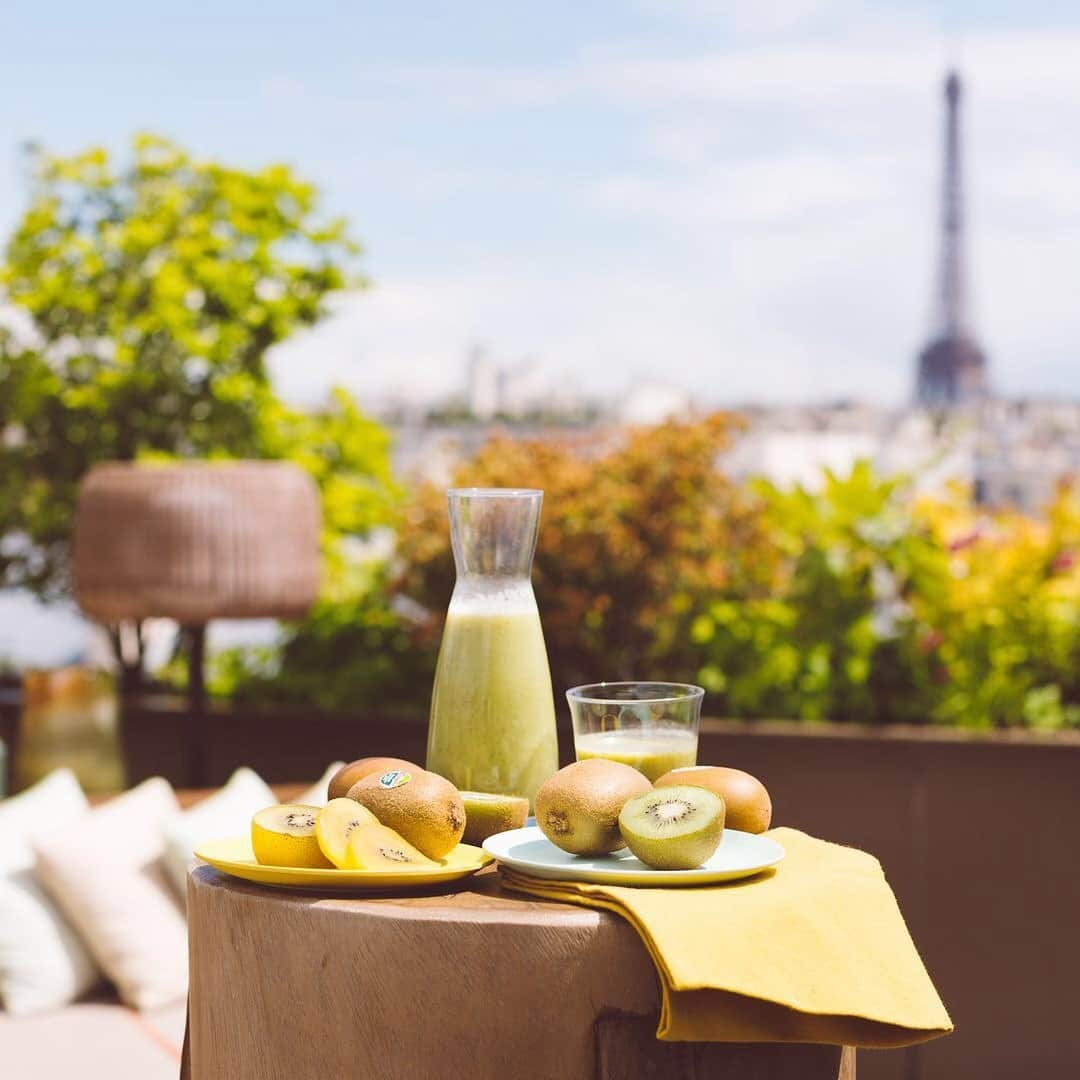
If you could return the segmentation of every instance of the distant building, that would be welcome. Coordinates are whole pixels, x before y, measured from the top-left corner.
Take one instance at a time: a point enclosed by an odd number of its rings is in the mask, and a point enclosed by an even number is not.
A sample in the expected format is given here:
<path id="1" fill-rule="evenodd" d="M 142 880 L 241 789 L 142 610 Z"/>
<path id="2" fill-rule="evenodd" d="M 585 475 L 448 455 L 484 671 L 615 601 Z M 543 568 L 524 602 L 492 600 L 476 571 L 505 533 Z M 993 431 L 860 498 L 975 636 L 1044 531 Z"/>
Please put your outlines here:
<path id="1" fill-rule="evenodd" d="M 915 399 L 920 407 L 938 409 L 969 405 L 987 397 L 989 392 L 986 358 L 973 335 L 967 321 L 964 215 L 960 134 L 961 82 L 956 72 L 949 72 L 945 82 L 946 111 L 939 276 L 936 299 L 934 335 L 918 357 Z"/>
<path id="2" fill-rule="evenodd" d="M 966 486 L 979 504 L 992 507 L 1011 507 L 1033 515 L 1043 512 L 1062 483 L 1080 480 L 1080 403 L 1070 402 L 1007 401 L 994 398 L 943 418 L 936 410 L 917 409 L 889 410 L 863 406 L 756 408 L 744 410 L 747 428 L 721 462 L 735 478 L 764 477 L 783 487 L 799 485 L 809 490 L 821 490 L 825 469 L 845 476 L 858 459 L 868 460 L 881 475 L 910 475 L 917 491 L 936 494 L 953 482 Z"/>
<path id="3" fill-rule="evenodd" d="M 1038 514 L 1051 502 L 1060 486 L 1080 480 L 1080 405 L 1071 402 L 993 401 L 983 411 L 980 437 L 974 471 L 976 501 L 989 506 L 1010 506 L 1028 513 Z"/>
<path id="4" fill-rule="evenodd" d="M 624 423 L 636 425 L 658 424 L 672 418 L 685 418 L 693 409 L 692 397 L 689 392 L 673 384 L 651 380 L 638 382 L 631 386 L 617 407 L 617 418 Z"/>
<path id="5" fill-rule="evenodd" d="M 518 419 L 543 412 L 549 407 L 550 391 L 550 380 L 546 371 L 534 360 L 525 360 L 514 367 L 502 369 L 499 376 L 499 413 L 509 418 Z"/>
<path id="6" fill-rule="evenodd" d="M 480 420 L 491 420 L 500 410 L 500 376 L 498 368 L 485 349 L 481 346 L 474 346 L 470 353 L 468 367 L 468 409 L 472 416 Z"/>
<path id="7" fill-rule="evenodd" d="M 518 422 L 559 422 L 578 423 L 595 416 L 597 410 L 584 396 L 577 381 L 570 377 L 556 377 L 536 359 L 526 358 L 512 364 L 496 358 L 484 347 L 477 345 L 469 352 L 465 396 L 455 395 L 429 412 L 436 422 L 448 419 L 486 423 L 495 420 Z"/>

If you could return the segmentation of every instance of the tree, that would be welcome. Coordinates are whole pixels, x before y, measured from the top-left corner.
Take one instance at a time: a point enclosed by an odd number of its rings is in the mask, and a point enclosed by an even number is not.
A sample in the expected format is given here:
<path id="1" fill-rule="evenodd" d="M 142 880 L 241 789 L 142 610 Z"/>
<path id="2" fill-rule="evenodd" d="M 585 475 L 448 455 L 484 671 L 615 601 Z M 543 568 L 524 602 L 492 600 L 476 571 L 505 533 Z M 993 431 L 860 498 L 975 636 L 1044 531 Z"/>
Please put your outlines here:
<path id="1" fill-rule="evenodd" d="M 769 589 L 774 561 L 756 501 L 717 468 L 718 455 L 728 447 L 735 422 L 719 413 L 706 418 L 611 433 L 602 442 L 492 440 L 456 472 L 455 485 L 543 487 L 545 496 L 533 575 L 556 689 L 607 679 L 660 678 L 694 682 L 702 660 L 690 633 L 699 612 L 717 595 L 752 596 Z M 405 568 L 402 586 L 407 595 L 441 616 L 449 600 L 454 578 L 444 490 L 428 484 L 417 491 L 400 536 L 399 550 Z"/>
<path id="2" fill-rule="evenodd" d="M 324 415 L 302 414 L 275 396 L 266 367 L 266 351 L 298 328 L 314 324 L 326 314 L 329 294 L 364 284 L 352 269 L 359 247 L 349 236 L 345 221 L 323 215 L 317 191 L 284 164 L 250 172 L 195 158 L 163 137 L 138 135 L 129 162 L 118 163 L 102 148 L 65 158 L 31 149 L 31 202 L 8 244 L 0 281 L 6 308 L 16 323 L 0 330 L 0 586 L 26 587 L 47 600 L 69 591 L 69 551 L 77 484 L 95 462 L 160 457 L 292 457 L 312 471 L 326 495 L 327 529 L 358 531 L 378 520 L 392 492 L 387 435 L 340 390 Z"/>

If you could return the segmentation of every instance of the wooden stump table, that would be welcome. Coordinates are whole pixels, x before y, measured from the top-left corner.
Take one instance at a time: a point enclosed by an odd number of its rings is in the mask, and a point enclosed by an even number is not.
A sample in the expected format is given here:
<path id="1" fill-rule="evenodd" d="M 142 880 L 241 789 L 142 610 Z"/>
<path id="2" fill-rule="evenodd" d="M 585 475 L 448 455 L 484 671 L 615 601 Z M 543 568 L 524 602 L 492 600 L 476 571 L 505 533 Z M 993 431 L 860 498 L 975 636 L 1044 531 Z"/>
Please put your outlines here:
<path id="1" fill-rule="evenodd" d="M 201 864 L 190 872 L 188 898 L 191 974 L 188 1027 L 182 1076 L 192 1080 L 325 1080 L 354 1077 L 375 1080 L 634 1080 L 645 1077 L 703 1077 L 745 1080 L 855 1080 L 854 1050 L 839 1047 L 783 1044 L 668 1043 L 655 1040 L 660 995 L 653 965 L 635 930 L 617 916 L 592 909 L 523 898 L 502 890 L 493 868 L 435 893 L 338 898 L 267 888 L 235 880 Z"/>

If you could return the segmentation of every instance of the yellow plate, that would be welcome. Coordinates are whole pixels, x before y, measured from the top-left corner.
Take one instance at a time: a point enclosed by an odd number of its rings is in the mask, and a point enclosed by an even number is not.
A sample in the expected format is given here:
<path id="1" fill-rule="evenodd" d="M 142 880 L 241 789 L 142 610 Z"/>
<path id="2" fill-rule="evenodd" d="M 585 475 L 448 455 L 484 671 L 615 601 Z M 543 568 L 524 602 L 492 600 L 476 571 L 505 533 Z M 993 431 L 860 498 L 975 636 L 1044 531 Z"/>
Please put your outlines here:
<path id="1" fill-rule="evenodd" d="M 260 864 L 255 860 L 249 837 L 234 837 L 203 843 L 195 852 L 195 856 L 224 873 L 243 879 L 269 885 L 314 890 L 337 890 L 360 891 L 397 889 L 444 883 L 471 875 L 492 861 L 492 857 L 476 846 L 460 844 L 441 860 L 439 867 L 373 871 L 286 867 Z"/>

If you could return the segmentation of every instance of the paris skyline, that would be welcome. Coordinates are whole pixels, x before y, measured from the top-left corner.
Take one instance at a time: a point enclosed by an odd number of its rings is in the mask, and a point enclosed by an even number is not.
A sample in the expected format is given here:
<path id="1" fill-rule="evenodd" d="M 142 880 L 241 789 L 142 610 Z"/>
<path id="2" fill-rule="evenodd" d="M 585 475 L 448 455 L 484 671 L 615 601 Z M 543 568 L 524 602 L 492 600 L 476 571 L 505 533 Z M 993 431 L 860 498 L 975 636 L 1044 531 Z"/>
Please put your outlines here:
<path id="1" fill-rule="evenodd" d="M 911 397 L 913 358 L 931 334 L 940 164 L 940 82 L 954 63 L 964 78 L 971 315 L 1000 393 L 1080 397 L 1080 315 L 1073 301 L 1072 270 L 1080 237 L 1080 153 L 1069 142 L 1080 115 L 1080 20 L 1066 21 L 1049 5 L 951 4 L 945 22 L 927 6 L 789 0 L 762 13 L 751 3 L 630 4 L 616 15 L 599 5 L 555 4 L 525 15 L 474 3 L 441 17 L 432 5 L 406 5 L 392 12 L 300 13 L 279 2 L 252 7 L 230 0 L 206 18 L 152 15 L 135 4 L 106 0 L 91 13 L 70 2 L 9 15 L 10 58 L 0 76 L 6 99 L 20 104 L 0 117 L 0 229 L 9 230 L 23 201 L 15 148 L 26 137 L 66 153 L 98 141 L 119 148 L 134 129 L 150 128 L 175 137 L 197 153 L 247 164 L 288 159 L 325 189 L 328 208 L 348 214 L 367 249 L 363 266 L 376 288 L 345 303 L 341 319 L 285 348 L 275 364 L 284 391 L 296 400 L 315 400 L 332 381 L 343 381 L 364 397 L 402 388 L 434 399 L 456 389 L 472 342 L 581 376 L 585 390 L 602 394 L 636 379 L 667 375 L 715 403 L 855 398 L 899 405 Z M 68 30 L 60 39 L 47 28 L 59 18 Z"/>

